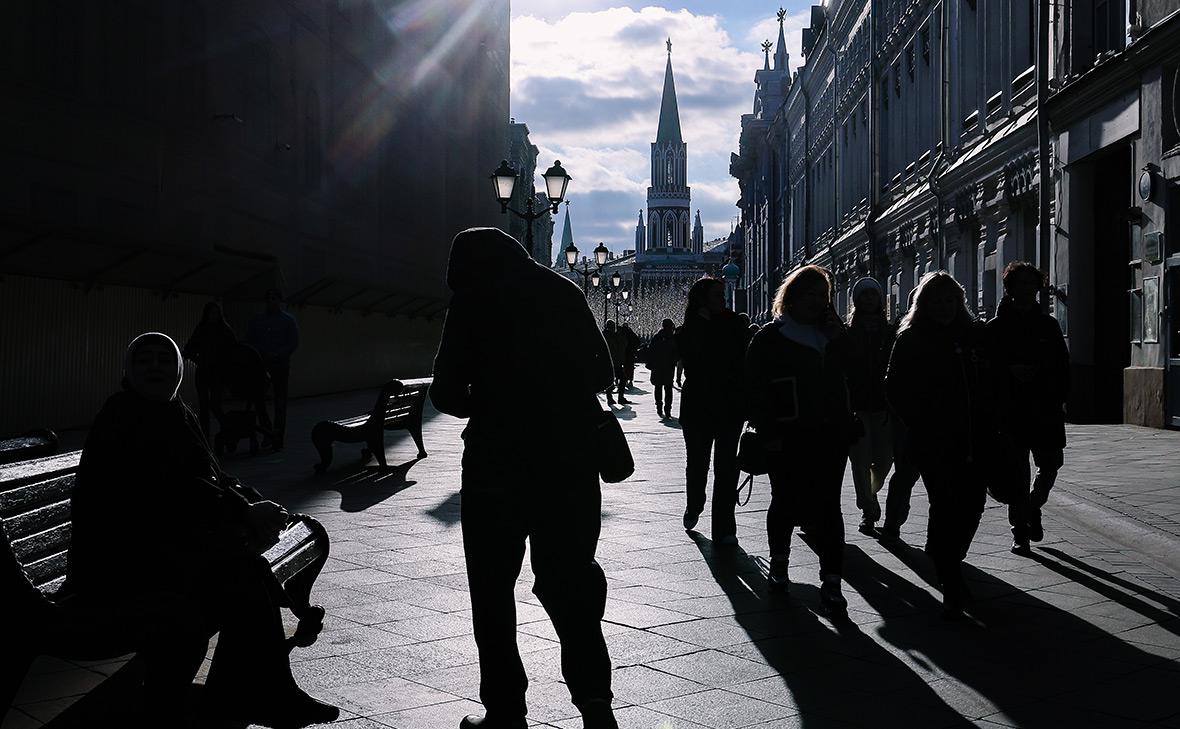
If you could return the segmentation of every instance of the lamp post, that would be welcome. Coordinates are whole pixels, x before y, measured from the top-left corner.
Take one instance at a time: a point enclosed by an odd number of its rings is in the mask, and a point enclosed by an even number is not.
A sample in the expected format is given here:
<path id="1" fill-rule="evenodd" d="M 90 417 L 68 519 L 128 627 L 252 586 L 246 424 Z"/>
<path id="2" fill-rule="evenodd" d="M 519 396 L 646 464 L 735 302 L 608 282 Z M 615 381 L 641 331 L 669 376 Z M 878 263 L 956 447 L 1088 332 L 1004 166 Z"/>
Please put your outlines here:
<path id="1" fill-rule="evenodd" d="M 568 269 L 582 277 L 583 294 L 587 294 L 587 280 L 593 281 L 595 276 L 601 277 L 600 271 L 608 259 L 609 251 L 602 242 L 593 250 L 596 269 L 591 273 L 589 269 L 589 260 L 583 260 L 581 271 L 575 267 L 579 256 L 579 251 L 573 242 L 565 249 L 565 253 Z M 596 281 L 593 286 L 597 287 L 599 285 Z"/>
<path id="2" fill-rule="evenodd" d="M 526 210 L 522 212 L 510 207 L 508 203 L 512 196 L 516 182 L 518 173 L 506 160 L 502 160 L 499 167 L 491 175 L 496 198 L 501 206 L 502 213 L 511 212 L 526 222 L 526 247 L 531 257 L 533 253 L 533 222 L 548 214 L 556 215 L 560 204 L 564 198 L 570 177 L 562 167 L 559 160 L 542 175 L 545 181 L 547 197 L 550 203 L 549 207 L 536 210 L 535 194 L 531 191 L 526 203 Z"/>

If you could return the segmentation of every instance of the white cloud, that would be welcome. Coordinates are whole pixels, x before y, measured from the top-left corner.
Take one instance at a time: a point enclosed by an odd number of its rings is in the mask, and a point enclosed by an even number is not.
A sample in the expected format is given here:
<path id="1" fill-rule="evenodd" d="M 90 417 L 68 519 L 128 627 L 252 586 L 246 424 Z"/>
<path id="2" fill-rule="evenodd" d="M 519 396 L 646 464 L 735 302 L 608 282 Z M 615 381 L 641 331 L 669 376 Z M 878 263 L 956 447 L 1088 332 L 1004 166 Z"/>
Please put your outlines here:
<path id="1" fill-rule="evenodd" d="M 707 239 L 728 233 L 739 189 L 728 173 L 728 154 L 737 147 L 741 115 L 750 111 L 754 91 L 753 76 L 763 62 L 756 42 L 737 47 L 716 16 L 653 7 L 600 9 L 608 3 L 581 0 L 573 6 L 589 9 L 554 17 L 527 14 L 536 3 L 515 3 L 512 27 L 512 112 L 517 121 L 529 124 L 532 142 L 541 149 L 541 169 L 558 157 L 573 177 L 570 188 L 575 238 L 590 230 L 615 250 L 634 247 L 632 235 L 638 210 L 645 205 L 650 166 L 650 145 L 656 134 L 666 57 L 665 38 L 672 37 L 672 58 L 683 133 L 689 152 L 689 183 L 693 190 L 692 208 L 700 208 Z"/>

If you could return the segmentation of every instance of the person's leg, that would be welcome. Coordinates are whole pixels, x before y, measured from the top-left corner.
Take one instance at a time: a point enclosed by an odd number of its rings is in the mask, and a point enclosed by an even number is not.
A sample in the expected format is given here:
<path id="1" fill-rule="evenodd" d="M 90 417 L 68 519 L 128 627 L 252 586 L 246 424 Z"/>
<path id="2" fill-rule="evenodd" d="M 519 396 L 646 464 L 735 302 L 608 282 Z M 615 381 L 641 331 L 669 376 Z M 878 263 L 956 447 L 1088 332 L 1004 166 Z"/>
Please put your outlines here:
<path id="1" fill-rule="evenodd" d="M 479 655 L 480 675 L 480 697 L 488 716 L 496 720 L 522 719 L 527 713 L 525 698 L 528 683 L 516 640 L 516 604 L 515 587 L 525 552 L 525 529 L 516 501 L 509 496 L 506 489 L 464 488 L 461 495 L 461 525 L 472 612 L 473 632 Z"/>
<path id="2" fill-rule="evenodd" d="M 813 543 L 820 561 L 820 579 L 842 575 L 845 544 L 845 532 L 841 504 L 842 487 L 847 460 L 844 448 L 838 445 L 825 447 L 820 443 L 814 450 L 812 457 L 815 461 L 814 483 L 809 485 L 816 489 L 814 502 L 815 512 L 812 519 L 816 526 Z"/>
<path id="3" fill-rule="evenodd" d="M 872 464 L 871 469 L 872 489 L 877 507 L 876 512 L 880 519 L 881 509 L 876 495 L 884 487 L 893 462 L 892 424 L 886 411 L 882 410 L 870 414 L 868 426 L 872 434 Z"/>
<path id="4" fill-rule="evenodd" d="M 944 607 L 949 611 L 960 611 L 962 602 L 961 583 L 958 562 L 954 556 L 956 551 L 956 510 L 953 501 L 955 484 L 951 466 L 932 457 L 921 464 L 921 477 L 930 501 L 925 549 L 935 569 L 939 586 L 944 596 Z"/>
<path id="5" fill-rule="evenodd" d="M 667 384 L 663 385 L 665 392 L 665 417 L 672 418 L 673 396 L 674 389 L 670 381 Z"/>
<path id="6" fill-rule="evenodd" d="M 1030 497 L 1028 520 L 1029 536 L 1032 541 L 1041 541 L 1044 537 L 1041 515 L 1041 507 L 1046 503 L 1049 493 L 1053 487 L 1058 473 L 1063 464 L 1063 449 L 1054 444 L 1047 447 L 1037 447 L 1032 450 L 1032 455 L 1037 471 Z"/>
<path id="7" fill-rule="evenodd" d="M 289 376 L 289 363 L 270 367 L 274 388 L 274 407 L 275 411 L 274 434 L 274 443 L 276 448 L 282 447 L 284 442 L 287 409 Z"/>
<path id="8" fill-rule="evenodd" d="M 663 417 L 664 413 L 663 405 L 664 399 L 664 386 L 656 383 L 653 387 L 656 406 L 657 408 L 657 414 Z"/>
<path id="9" fill-rule="evenodd" d="M 771 500 L 767 512 L 766 523 L 769 552 L 771 561 L 769 578 L 772 588 L 785 586 L 789 581 L 788 570 L 792 535 L 795 523 L 794 502 L 792 498 L 789 468 L 785 459 L 775 459 L 779 461 L 772 465 L 768 474 L 771 490 Z"/>
<path id="10" fill-rule="evenodd" d="M 848 457 L 851 463 L 856 505 L 861 512 L 861 532 L 872 533 L 875 522 L 879 519 L 880 511 L 876 495 L 872 488 L 872 472 L 873 434 L 864 413 L 859 413 L 865 426 L 864 434 L 848 448 Z"/>
<path id="11" fill-rule="evenodd" d="M 888 535 L 896 535 L 908 518 L 913 487 L 919 478 L 919 472 L 911 453 L 908 430 L 900 421 L 894 421 L 892 428 L 892 438 L 894 471 L 889 480 L 886 500 L 884 532 Z"/>
<path id="12" fill-rule="evenodd" d="M 710 454 L 714 436 L 706 424 L 695 423 L 690 426 L 682 426 L 682 434 L 685 442 L 686 458 L 685 480 L 686 484 L 686 507 L 684 517 L 685 528 L 690 529 L 694 527 L 705 506 Z"/>
<path id="13" fill-rule="evenodd" d="M 1028 523 L 1029 519 L 1029 492 L 1031 476 L 1029 465 L 1030 451 L 1027 442 L 1004 433 L 1003 438 L 1008 439 L 998 456 L 1005 459 L 1006 463 L 1003 473 L 1012 479 L 1010 498 L 1008 506 L 1008 518 L 1013 539 L 1012 551 L 1020 553 L 1028 551 L 1029 545 Z"/>
<path id="14" fill-rule="evenodd" d="M 736 517 L 737 489 L 740 476 L 740 472 L 737 462 L 737 451 L 743 424 L 739 421 L 718 423 L 716 427 L 714 443 L 714 474 L 711 527 L 713 540 L 736 536 Z"/>
<path id="15" fill-rule="evenodd" d="M 611 699 L 611 663 L 601 628 L 607 593 L 606 578 L 595 557 L 601 522 L 601 499 L 597 477 L 593 472 L 571 476 L 562 473 L 563 489 L 543 488 L 528 500 L 530 556 L 535 579 L 533 591 L 550 617 L 561 644 L 561 670 L 574 704 L 586 715 L 594 703 L 608 712 Z M 555 473 L 565 470 L 555 465 Z"/>

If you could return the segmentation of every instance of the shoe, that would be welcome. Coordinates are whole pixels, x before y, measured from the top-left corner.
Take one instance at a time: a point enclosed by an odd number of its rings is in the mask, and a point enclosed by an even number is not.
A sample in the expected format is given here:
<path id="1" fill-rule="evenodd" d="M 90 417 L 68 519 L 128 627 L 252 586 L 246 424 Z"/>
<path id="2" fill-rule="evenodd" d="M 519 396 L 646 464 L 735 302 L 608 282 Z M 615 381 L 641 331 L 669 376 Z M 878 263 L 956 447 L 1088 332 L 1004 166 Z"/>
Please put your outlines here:
<path id="1" fill-rule="evenodd" d="M 845 612 L 847 608 L 847 602 L 841 592 L 841 579 L 839 575 L 828 574 L 822 578 L 821 586 L 819 592 L 821 605 L 828 613 L 836 613 Z"/>
<path id="2" fill-rule="evenodd" d="M 1044 538 L 1044 531 L 1039 510 L 1029 522 L 1027 530 L 1029 540 L 1036 542 L 1041 542 Z"/>
<path id="3" fill-rule="evenodd" d="M 768 575 L 768 588 L 771 592 L 784 593 L 788 591 L 790 583 L 789 574 L 789 555 L 775 555 L 771 557 Z"/>
<path id="4" fill-rule="evenodd" d="M 882 543 L 889 544 L 895 544 L 901 541 L 900 532 L 900 528 L 887 525 L 877 529 L 877 537 Z"/>
<path id="5" fill-rule="evenodd" d="M 1018 540 L 1013 542 L 1010 548 L 1011 553 L 1021 556 L 1031 556 L 1032 554 L 1031 548 L 1029 543 L 1026 539 L 1022 541 Z"/>
<path id="6" fill-rule="evenodd" d="M 686 511 L 683 517 L 683 526 L 686 531 L 691 531 L 697 524 L 699 519 L 699 515 L 694 515 Z"/>
<path id="7" fill-rule="evenodd" d="M 619 729 L 619 725 L 611 707 L 609 700 L 593 700 L 586 703 L 581 709 L 584 729 Z"/>
<path id="8" fill-rule="evenodd" d="M 527 729 L 527 720 L 523 717 L 512 719 L 491 719 L 487 716 L 472 715 L 468 715 L 460 722 L 459 729 Z"/>
<path id="9" fill-rule="evenodd" d="M 727 548 L 737 547 L 739 544 L 738 538 L 732 534 L 727 534 L 715 539 L 715 544 L 720 547 L 729 547 Z"/>
<path id="10" fill-rule="evenodd" d="M 875 538 L 879 535 L 875 526 L 875 521 L 869 520 L 866 516 L 860 523 L 858 527 L 858 531 L 863 534 Z"/>

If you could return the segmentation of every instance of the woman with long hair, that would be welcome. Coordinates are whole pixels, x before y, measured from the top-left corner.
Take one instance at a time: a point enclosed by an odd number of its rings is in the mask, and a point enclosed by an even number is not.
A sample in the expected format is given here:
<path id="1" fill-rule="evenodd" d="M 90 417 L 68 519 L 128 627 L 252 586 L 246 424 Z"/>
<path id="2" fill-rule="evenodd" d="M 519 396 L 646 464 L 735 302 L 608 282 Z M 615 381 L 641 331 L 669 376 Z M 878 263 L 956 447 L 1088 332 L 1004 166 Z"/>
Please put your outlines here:
<path id="1" fill-rule="evenodd" d="M 690 287 L 683 325 L 676 330 L 676 346 L 684 365 L 685 377 L 682 389 L 680 420 L 686 448 L 686 483 L 687 503 L 682 523 L 687 531 L 694 528 L 704 508 L 711 449 L 713 453 L 714 481 L 712 511 L 712 539 L 716 545 L 737 546 L 735 514 L 738 482 L 737 447 L 745 416 L 741 396 L 743 363 L 747 338 L 745 327 L 725 303 L 725 283 L 719 278 L 703 277 Z"/>
<path id="2" fill-rule="evenodd" d="M 859 531 L 870 536 L 877 536 L 875 523 L 881 518 L 881 509 L 877 494 L 884 485 L 893 461 L 892 429 L 886 405 L 884 380 L 895 333 L 885 316 L 881 285 L 870 276 L 857 280 L 852 289 L 852 309 L 849 315 L 848 338 L 849 357 L 848 380 L 851 407 L 864 426 L 864 434 L 849 449 L 857 506 L 862 515 Z"/>
<path id="3" fill-rule="evenodd" d="M 221 420 L 221 401 L 225 383 L 226 358 L 229 350 L 237 344 L 237 338 L 225 318 L 221 305 L 213 300 L 204 305 L 201 319 L 194 329 L 183 349 L 183 356 L 196 365 L 195 385 L 198 397 L 198 415 L 202 430 L 207 439 L 210 435 L 210 413 Z"/>
<path id="4" fill-rule="evenodd" d="M 984 358 L 982 330 L 967 307 L 964 290 L 948 272 L 940 271 L 926 274 L 919 283 L 913 305 L 902 321 L 886 375 L 886 394 L 892 408 L 908 429 L 910 453 L 921 475 L 930 500 L 926 550 L 935 566 L 947 618 L 961 615 L 966 594 L 961 568 L 980 521 L 987 495 L 977 462 L 992 455 L 979 448 L 991 425 L 984 385 Z"/>
<path id="5" fill-rule="evenodd" d="M 766 520 L 771 559 L 769 581 L 772 590 L 786 590 L 793 527 L 803 526 L 820 561 L 821 603 L 828 612 L 842 612 L 847 604 L 841 592 L 844 540 L 844 528 L 841 510 L 841 487 L 850 444 L 856 437 L 856 423 L 849 408 L 846 381 L 847 335 L 831 303 L 831 278 L 826 268 L 805 265 L 787 277 L 776 293 L 773 307 L 774 323 L 760 329 L 751 342 L 746 358 L 746 374 L 750 419 L 767 454 L 772 496 Z"/>

